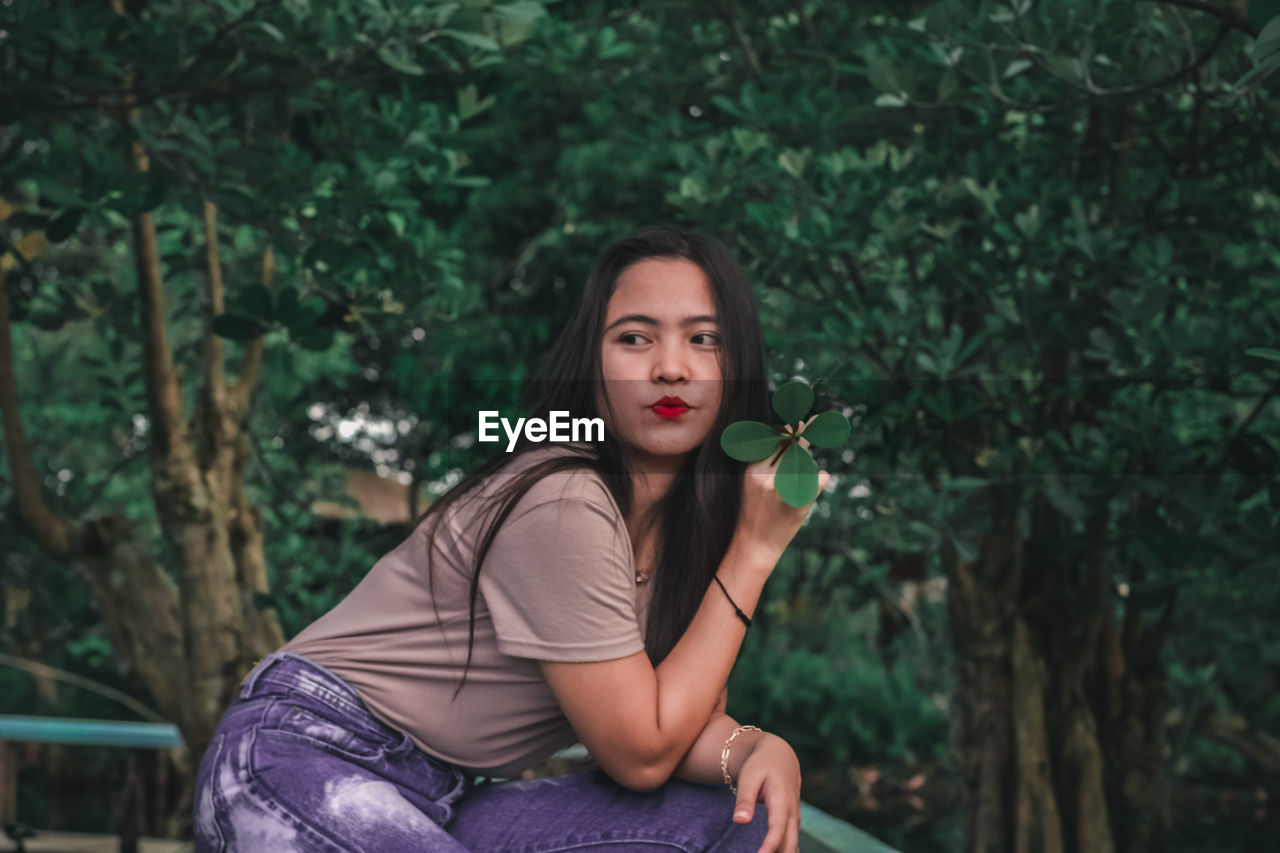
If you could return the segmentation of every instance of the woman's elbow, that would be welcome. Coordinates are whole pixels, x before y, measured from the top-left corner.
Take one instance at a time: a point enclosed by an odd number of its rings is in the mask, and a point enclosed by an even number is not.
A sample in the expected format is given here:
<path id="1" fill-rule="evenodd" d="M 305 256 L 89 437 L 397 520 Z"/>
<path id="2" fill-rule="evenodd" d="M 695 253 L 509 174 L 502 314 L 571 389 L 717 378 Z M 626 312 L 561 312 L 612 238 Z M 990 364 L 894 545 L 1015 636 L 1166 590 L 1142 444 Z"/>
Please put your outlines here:
<path id="1" fill-rule="evenodd" d="M 666 783 L 671 775 L 672 769 L 656 765 L 630 765 L 609 774 L 618 784 L 630 790 L 641 793 L 648 793 L 656 790 Z"/>
<path id="2" fill-rule="evenodd" d="M 616 782 L 624 787 L 637 792 L 649 792 L 657 789 L 667 782 L 679 765 L 682 753 L 676 751 L 676 745 L 663 742 L 651 733 L 633 732 L 628 735 L 612 739 L 608 742 L 599 744 L 593 749 L 591 743 L 586 744 L 602 770 Z"/>
<path id="3" fill-rule="evenodd" d="M 601 767 L 615 782 L 630 790 L 643 793 L 653 791 L 661 787 L 672 776 L 676 765 L 660 750 L 655 749 L 651 751 L 632 750 L 626 755 L 597 756 Z"/>

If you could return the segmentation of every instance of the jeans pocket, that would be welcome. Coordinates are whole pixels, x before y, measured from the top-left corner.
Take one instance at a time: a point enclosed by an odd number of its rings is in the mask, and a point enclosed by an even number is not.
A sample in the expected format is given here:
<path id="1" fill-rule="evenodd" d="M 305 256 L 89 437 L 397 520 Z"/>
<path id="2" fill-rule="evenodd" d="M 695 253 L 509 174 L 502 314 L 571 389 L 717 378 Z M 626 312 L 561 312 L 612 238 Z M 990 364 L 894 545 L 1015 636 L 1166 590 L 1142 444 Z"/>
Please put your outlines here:
<path id="1" fill-rule="evenodd" d="M 267 718 L 275 720 L 263 726 L 262 733 L 307 741 L 326 750 L 361 759 L 377 759 L 400 744 L 400 738 L 354 721 L 344 720 L 341 712 L 329 708 L 319 709 L 281 700 L 275 713 L 269 713 Z"/>

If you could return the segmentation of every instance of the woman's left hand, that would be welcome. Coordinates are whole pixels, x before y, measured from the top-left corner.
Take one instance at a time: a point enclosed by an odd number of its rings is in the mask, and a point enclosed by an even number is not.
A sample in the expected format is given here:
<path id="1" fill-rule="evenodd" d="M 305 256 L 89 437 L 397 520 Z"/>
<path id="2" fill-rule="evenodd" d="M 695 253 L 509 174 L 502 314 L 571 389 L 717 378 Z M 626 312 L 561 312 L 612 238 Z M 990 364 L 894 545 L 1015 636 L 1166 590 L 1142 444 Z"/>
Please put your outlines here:
<path id="1" fill-rule="evenodd" d="M 750 823 L 757 802 L 764 802 L 768 814 L 768 832 L 758 853 L 799 853 L 799 840 L 801 777 L 800 764 L 792 748 L 781 737 L 766 733 L 756 744 L 741 766 L 737 787 L 737 800 L 733 821 L 737 823 Z"/>

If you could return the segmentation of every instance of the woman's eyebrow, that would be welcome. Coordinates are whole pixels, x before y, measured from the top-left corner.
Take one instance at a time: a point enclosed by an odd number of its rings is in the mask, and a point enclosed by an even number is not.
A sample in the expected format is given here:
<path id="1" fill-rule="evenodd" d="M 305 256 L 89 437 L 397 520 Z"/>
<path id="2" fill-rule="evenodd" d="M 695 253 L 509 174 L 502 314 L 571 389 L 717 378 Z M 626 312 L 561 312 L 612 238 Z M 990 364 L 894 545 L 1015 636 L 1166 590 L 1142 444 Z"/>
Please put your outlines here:
<path id="1" fill-rule="evenodd" d="M 619 325 L 630 322 L 634 322 L 654 326 L 661 325 L 659 321 L 651 316 L 640 314 L 629 314 L 617 319 L 606 328 L 605 333 Z M 715 315 L 689 315 L 679 320 L 679 325 L 683 327 L 703 323 L 718 324 Z"/>

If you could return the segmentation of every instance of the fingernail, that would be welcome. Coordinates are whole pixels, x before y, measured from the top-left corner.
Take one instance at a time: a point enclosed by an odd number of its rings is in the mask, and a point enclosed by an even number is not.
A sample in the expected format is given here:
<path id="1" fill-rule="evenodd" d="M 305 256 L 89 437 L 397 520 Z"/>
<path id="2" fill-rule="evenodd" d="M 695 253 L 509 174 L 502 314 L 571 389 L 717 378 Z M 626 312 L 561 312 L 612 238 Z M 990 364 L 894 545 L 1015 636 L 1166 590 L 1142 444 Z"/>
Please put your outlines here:
<path id="1" fill-rule="evenodd" d="M 738 810 L 735 814 L 735 818 L 746 819 L 748 816 L 748 812 L 745 810 Z"/>

